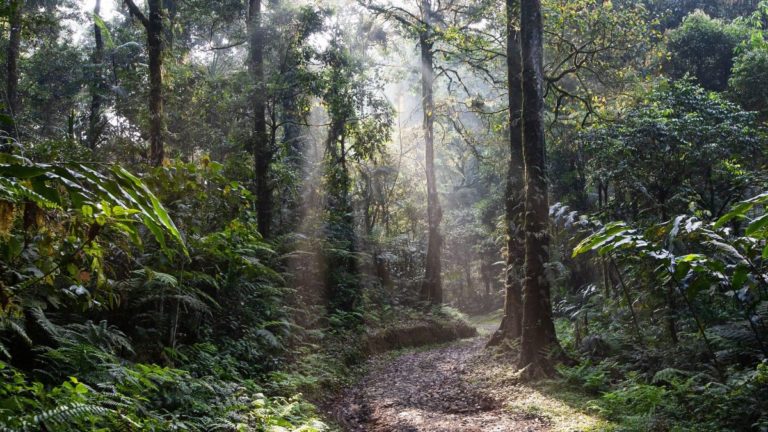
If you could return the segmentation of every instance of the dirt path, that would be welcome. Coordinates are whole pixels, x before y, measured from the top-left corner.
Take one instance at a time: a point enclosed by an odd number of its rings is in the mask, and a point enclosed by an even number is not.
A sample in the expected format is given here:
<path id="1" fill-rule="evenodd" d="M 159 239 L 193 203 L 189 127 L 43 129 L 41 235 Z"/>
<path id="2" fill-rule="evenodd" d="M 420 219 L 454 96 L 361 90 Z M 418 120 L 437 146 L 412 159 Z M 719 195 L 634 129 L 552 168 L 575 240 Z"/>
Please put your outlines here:
<path id="1" fill-rule="evenodd" d="M 488 359 L 482 355 L 483 349 L 487 336 L 480 336 L 473 339 L 461 341 L 445 346 L 409 353 L 390 361 L 373 359 L 372 372 L 354 388 L 349 390 L 337 406 L 335 415 L 347 431 L 398 432 L 428 431 L 433 432 L 454 432 L 467 431 L 500 432 L 505 431 L 536 432 L 549 430 L 547 421 L 537 415 L 509 410 L 500 396 L 472 379 L 476 371 L 483 368 Z"/>

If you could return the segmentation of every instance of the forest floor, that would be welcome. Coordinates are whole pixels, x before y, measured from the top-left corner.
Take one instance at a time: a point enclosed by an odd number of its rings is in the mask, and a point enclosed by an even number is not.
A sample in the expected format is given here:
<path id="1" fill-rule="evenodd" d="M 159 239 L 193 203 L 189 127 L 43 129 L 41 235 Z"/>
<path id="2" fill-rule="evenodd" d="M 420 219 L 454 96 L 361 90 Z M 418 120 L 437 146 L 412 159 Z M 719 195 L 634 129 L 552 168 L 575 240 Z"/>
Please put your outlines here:
<path id="1" fill-rule="evenodd" d="M 367 374 L 354 386 L 346 391 L 333 407 L 333 415 L 345 431 L 396 432 L 424 432 L 517 431 L 523 432 L 608 430 L 612 425 L 587 413 L 586 401 L 582 395 L 568 390 L 556 381 L 528 385 L 519 383 L 512 362 L 503 354 L 484 349 L 489 335 L 498 325 L 497 317 L 493 316 L 472 320 L 479 331 L 479 336 L 451 343 L 378 356 L 369 361 Z"/>

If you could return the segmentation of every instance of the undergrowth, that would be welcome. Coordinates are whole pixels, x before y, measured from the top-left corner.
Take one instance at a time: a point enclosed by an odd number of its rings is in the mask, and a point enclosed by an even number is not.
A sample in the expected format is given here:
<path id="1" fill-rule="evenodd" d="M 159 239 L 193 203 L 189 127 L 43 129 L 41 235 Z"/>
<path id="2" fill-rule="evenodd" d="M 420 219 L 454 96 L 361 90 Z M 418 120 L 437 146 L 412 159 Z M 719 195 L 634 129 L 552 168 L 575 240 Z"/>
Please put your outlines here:
<path id="1" fill-rule="evenodd" d="M 768 430 L 768 362 L 764 361 L 752 369 L 732 368 L 725 379 L 703 371 L 667 367 L 650 374 L 639 371 L 630 364 L 620 362 L 615 358 L 609 357 L 601 360 L 586 359 L 574 367 L 562 366 L 558 367 L 559 379 L 550 383 L 552 393 L 561 393 L 566 389 L 572 389 L 579 395 L 572 403 L 585 411 L 609 420 L 617 425 L 610 430 L 623 431 L 674 431 L 678 432 L 699 431 L 739 431 L 748 430 L 763 431 Z"/>

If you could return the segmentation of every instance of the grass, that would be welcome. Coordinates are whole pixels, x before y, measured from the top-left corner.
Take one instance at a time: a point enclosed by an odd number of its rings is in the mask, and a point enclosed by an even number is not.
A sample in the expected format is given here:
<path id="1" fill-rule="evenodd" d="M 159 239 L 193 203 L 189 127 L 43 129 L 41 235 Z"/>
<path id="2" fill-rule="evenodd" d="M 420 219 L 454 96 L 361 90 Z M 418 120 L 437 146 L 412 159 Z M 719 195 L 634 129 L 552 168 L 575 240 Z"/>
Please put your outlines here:
<path id="1" fill-rule="evenodd" d="M 575 390 L 560 380 L 551 380 L 524 386 L 528 392 L 523 392 L 520 398 L 516 398 L 517 403 L 534 404 L 539 407 L 544 407 L 550 415 L 553 426 L 552 430 L 565 432 L 576 431 L 610 431 L 618 429 L 618 425 L 598 416 L 591 407 L 594 402 L 594 396 Z"/>
<path id="2" fill-rule="evenodd" d="M 499 308 L 499 310 L 489 313 L 481 315 L 469 317 L 467 320 L 469 324 L 477 328 L 479 334 L 485 336 L 489 335 L 497 329 L 501 321 L 503 314 L 503 310 Z"/>

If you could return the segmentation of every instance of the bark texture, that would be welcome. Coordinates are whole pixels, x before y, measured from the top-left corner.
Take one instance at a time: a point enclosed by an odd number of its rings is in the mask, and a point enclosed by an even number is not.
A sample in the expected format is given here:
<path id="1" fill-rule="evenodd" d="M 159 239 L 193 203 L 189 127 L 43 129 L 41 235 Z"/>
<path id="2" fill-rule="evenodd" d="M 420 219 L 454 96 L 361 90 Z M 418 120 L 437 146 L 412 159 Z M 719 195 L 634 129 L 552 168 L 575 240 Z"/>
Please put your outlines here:
<path id="1" fill-rule="evenodd" d="M 524 168 L 521 120 L 522 100 L 522 72 L 520 40 L 520 32 L 515 26 L 519 0 L 507 0 L 507 49 L 509 120 L 510 140 L 509 144 L 510 156 L 508 166 L 506 193 L 507 255 L 506 265 L 504 314 L 500 327 L 490 340 L 489 345 L 496 345 L 506 338 L 519 339 L 522 334 L 522 286 L 521 282 L 525 251 L 523 230 L 524 216 Z"/>
<path id="2" fill-rule="evenodd" d="M 91 86 L 91 102 L 87 140 L 87 145 L 91 150 L 95 150 L 99 142 L 104 125 L 103 114 L 102 116 L 103 95 L 106 90 L 103 79 L 104 43 L 101 28 L 95 21 L 93 26 L 95 46 L 92 56 L 94 80 Z M 94 15 L 99 16 L 100 12 L 101 0 L 96 0 L 94 8 Z"/>
<path id="3" fill-rule="evenodd" d="M 154 166 L 160 166 L 165 156 L 163 136 L 164 124 L 163 99 L 163 80 L 162 76 L 163 60 L 163 12 L 161 0 L 147 0 L 148 16 L 139 9 L 133 0 L 124 0 L 132 16 L 139 20 L 145 28 L 147 36 L 147 45 L 149 61 L 149 79 L 150 83 L 149 94 L 149 135 L 150 147 L 149 162 Z"/>
<path id="4" fill-rule="evenodd" d="M 18 62 L 20 51 L 22 23 L 22 12 L 24 4 L 23 0 L 11 0 L 9 5 L 10 9 L 9 20 L 9 36 L 6 57 L 6 80 L 7 115 L 15 121 L 6 127 L 9 137 L 18 138 L 16 124 L 16 120 L 20 110 L 20 99 L 18 93 L 18 85 L 19 79 L 18 66 Z"/>
<path id="5" fill-rule="evenodd" d="M 251 99 L 254 115 L 254 126 L 252 140 L 252 151 L 255 162 L 255 192 L 257 200 L 257 212 L 258 228 L 262 236 L 267 239 L 271 237 L 272 213 L 272 194 L 269 176 L 272 153 L 267 132 L 266 115 L 266 86 L 264 76 L 264 35 L 262 25 L 261 0 L 249 0 L 248 21 L 249 49 L 249 68 L 255 85 Z"/>
<path id="6" fill-rule="evenodd" d="M 163 84 L 162 77 L 163 49 L 163 26 L 161 0 L 148 0 L 149 12 L 149 18 L 147 29 L 150 81 L 149 109 L 150 115 L 150 163 L 154 166 L 160 166 L 164 158 L 163 125 L 164 121 L 162 88 Z"/>
<path id="7" fill-rule="evenodd" d="M 553 324 L 549 282 L 546 276 L 546 265 L 549 259 L 548 206 L 548 188 L 546 176 L 545 143 L 543 116 L 544 105 L 543 72 L 543 26 L 540 0 L 521 0 L 521 43 L 523 78 L 522 82 L 523 96 L 523 153 L 525 168 L 525 258 L 523 290 L 523 322 L 521 343 L 520 366 L 529 366 L 536 375 L 553 373 L 553 366 L 549 356 L 560 349 Z"/>
<path id="8" fill-rule="evenodd" d="M 442 214 L 437 188 L 434 161 L 434 110 L 435 110 L 433 89 L 434 83 L 434 58 L 432 34 L 431 4 L 429 0 L 422 0 L 422 9 L 424 25 L 419 35 L 419 44 L 421 55 L 421 77 L 423 120 L 423 130 L 425 142 L 425 166 L 426 172 L 428 201 L 427 205 L 428 219 L 428 239 L 425 275 L 421 290 L 421 300 L 434 304 L 441 304 L 443 300 L 443 295 L 441 275 L 441 258 L 442 236 L 440 230 Z"/>

